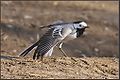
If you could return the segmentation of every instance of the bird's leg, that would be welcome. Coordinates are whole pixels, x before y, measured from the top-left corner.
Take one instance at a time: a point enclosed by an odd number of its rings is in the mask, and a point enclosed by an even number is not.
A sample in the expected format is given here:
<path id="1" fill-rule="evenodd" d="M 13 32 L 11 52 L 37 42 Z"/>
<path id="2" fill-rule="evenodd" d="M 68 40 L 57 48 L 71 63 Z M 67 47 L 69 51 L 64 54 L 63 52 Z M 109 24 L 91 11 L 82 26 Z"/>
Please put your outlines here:
<path id="1" fill-rule="evenodd" d="M 40 60 L 43 62 L 43 57 L 42 55 Z"/>
<path id="2" fill-rule="evenodd" d="M 59 49 L 63 54 L 65 57 L 69 57 L 67 55 L 62 48 L 63 43 L 62 41 L 59 45 Z M 75 61 L 76 63 L 77 61 L 73 58 L 71 56 L 71 59 Z"/>
<path id="3" fill-rule="evenodd" d="M 63 43 L 62 41 L 59 45 L 59 49 L 63 54 L 66 58 L 67 56 L 67 55 L 62 48 Z"/>

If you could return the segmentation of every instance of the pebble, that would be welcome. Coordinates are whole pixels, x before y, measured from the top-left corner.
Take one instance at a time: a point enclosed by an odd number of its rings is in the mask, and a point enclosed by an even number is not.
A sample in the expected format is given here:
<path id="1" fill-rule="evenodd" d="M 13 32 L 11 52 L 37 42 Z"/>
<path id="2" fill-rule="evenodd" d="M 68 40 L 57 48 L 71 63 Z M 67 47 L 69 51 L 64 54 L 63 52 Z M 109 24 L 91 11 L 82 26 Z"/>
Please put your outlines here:
<path id="1" fill-rule="evenodd" d="M 76 74 L 79 74 L 77 71 Z"/>
<path id="2" fill-rule="evenodd" d="M 14 53 L 18 52 L 16 51 L 18 50 L 13 50 Z"/>
<path id="3" fill-rule="evenodd" d="M 110 29 L 107 27 L 105 27 L 105 30 L 108 31 Z"/>
<path id="4" fill-rule="evenodd" d="M 9 22 L 13 22 L 14 20 L 13 19 L 9 19 Z"/>
<path id="5" fill-rule="evenodd" d="M 24 18 L 27 19 L 32 19 L 32 16 L 26 15 L 24 15 Z"/>
<path id="6" fill-rule="evenodd" d="M 6 35 L 3 39 L 3 40 L 7 40 L 8 39 L 8 35 Z"/>
<path id="7" fill-rule="evenodd" d="M 94 48 L 95 53 L 96 52 L 99 52 L 99 49 L 98 48 Z"/>

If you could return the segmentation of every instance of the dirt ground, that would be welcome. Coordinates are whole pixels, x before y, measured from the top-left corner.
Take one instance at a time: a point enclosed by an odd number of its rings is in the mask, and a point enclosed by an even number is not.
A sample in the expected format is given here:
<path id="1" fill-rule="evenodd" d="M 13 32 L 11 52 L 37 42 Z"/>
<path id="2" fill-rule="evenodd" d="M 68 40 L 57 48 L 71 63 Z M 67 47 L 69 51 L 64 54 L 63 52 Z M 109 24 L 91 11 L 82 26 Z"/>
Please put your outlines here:
<path id="1" fill-rule="evenodd" d="M 34 62 L 31 58 L 19 59 L 12 59 L 12 61 L 9 57 L 10 60 L 6 60 L 2 59 L 1 62 L 1 78 L 6 79 L 4 78 L 11 79 L 30 79 L 48 79 L 46 78 L 53 79 L 86 79 L 118 79 L 119 77 L 118 64 L 118 59 L 112 58 L 105 58 L 107 57 L 101 58 L 96 57 L 92 58 L 76 58 L 72 57 L 77 61 L 72 60 L 70 57 L 54 57 L 50 58 L 45 58 L 43 62 L 39 61 Z"/>
<path id="2" fill-rule="evenodd" d="M 41 78 L 58 79 L 63 78 L 68 79 L 72 78 L 73 79 L 102 79 L 100 78 L 109 79 L 118 79 L 119 77 L 119 45 L 118 41 L 119 31 L 119 6 L 118 1 L 68 1 L 70 2 L 64 1 L 11 1 L 2 1 L 1 4 L 1 25 L 0 23 L 1 31 L 1 78 L 4 79 L 27 79 L 25 78 L 34 79 L 43 79 Z M 32 53 L 26 57 L 25 58 L 19 57 L 18 56 L 19 53 L 31 44 L 35 42 L 37 40 L 44 34 L 47 29 L 40 30 L 41 26 L 50 24 L 58 20 L 62 20 L 66 22 L 70 22 L 79 20 L 83 20 L 87 22 L 90 27 L 90 28 L 85 31 L 84 35 L 77 39 L 68 42 L 63 45 L 65 51 L 68 55 L 70 57 L 63 57 L 62 53 L 59 51 L 57 47 L 55 47 L 53 54 L 51 57 L 44 58 L 43 62 L 39 61 L 33 61 L 32 58 Z M 35 26 L 31 26 L 31 24 L 37 25 Z M 72 56 L 75 60 L 75 61 L 71 58 Z"/>

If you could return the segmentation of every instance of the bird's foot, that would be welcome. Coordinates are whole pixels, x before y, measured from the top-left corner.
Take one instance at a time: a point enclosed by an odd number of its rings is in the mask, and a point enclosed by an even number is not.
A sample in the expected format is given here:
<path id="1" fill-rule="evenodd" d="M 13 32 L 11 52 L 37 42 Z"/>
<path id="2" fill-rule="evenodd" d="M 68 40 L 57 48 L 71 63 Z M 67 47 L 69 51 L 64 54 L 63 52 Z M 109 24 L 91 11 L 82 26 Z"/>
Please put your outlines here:
<path id="1" fill-rule="evenodd" d="M 75 61 L 76 62 L 78 61 L 76 60 L 75 60 L 72 56 L 71 59 Z"/>

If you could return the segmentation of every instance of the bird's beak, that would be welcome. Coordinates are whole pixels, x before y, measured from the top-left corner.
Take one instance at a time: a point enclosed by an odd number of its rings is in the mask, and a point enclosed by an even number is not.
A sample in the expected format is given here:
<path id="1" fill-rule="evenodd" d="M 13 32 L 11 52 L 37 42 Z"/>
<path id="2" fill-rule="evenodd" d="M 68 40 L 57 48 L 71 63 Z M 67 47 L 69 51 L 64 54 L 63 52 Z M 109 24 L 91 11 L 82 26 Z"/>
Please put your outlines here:
<path id="1" fill-rule="evenodd" d="M 89 28 L 89 26 L 84 27 L 87 28 Z"/>

